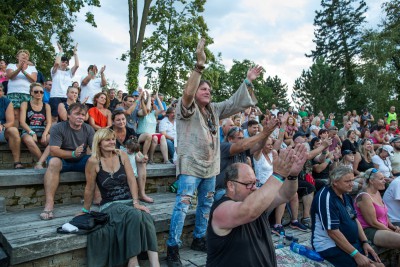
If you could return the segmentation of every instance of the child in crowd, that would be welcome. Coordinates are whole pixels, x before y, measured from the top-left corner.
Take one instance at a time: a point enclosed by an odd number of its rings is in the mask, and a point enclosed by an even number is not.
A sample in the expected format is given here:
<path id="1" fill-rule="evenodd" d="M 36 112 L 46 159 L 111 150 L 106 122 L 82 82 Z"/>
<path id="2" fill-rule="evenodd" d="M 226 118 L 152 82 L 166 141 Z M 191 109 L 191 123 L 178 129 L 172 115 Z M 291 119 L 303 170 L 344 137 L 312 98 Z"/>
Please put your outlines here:
<path id="1" fill-rule="evenodd" d="M 148 159 L 148 156 L 144 156 L 140 151 L 140 145 L 136 137 L 132 137 L 126 141 L 124 145 L 125 149 L 127 153 L 133 169 L 136 178 L 137 177 L 138 177 L 137 167 L 136 162 L 143 163 L 147 163 Z"/>

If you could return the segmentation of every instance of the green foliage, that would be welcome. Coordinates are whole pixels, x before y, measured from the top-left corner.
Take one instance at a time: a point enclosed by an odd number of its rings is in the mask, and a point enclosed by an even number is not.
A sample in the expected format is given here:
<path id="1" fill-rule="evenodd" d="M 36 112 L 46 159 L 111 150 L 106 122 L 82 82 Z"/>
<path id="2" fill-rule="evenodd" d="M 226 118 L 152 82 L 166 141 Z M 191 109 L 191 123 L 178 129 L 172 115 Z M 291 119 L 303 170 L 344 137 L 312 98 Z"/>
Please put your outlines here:
<path id="1" fill-rule="evenodd" d="M 257 97 L 259 101 L 259 106 L 262 106 L 266 108 L 270 108 L 272 104 L 276 104 L 277 108 L 281 110 L 286 110 L 289 108 L 290 104 L 287 98 L 287 94 L 288 88 L 287 84 L 283 84 L 281 80 L 277 75 L 273 77 L 269 76 L 263 83 L 262 91 L 257 92 Z"/>
<path id="2" fill-rule="evenodd" d="M 342 112 L 339 104 L 341 99 L 343 102 L 343 95 L 341 92 L 343 91 L 342 80 L 339 71 L 325 62 L 323 58 L 317 58 L 315 63 L 306 71 L 303 70 L 302 74 L 295 82 L 292 95 L 292 99 L 298 109 L 303 105 L 307 108 L 305 109 L 316 114 L 321 110 L 326 114 L 331 112 L 340 113 Z"/>
<path id="3" fill-rule="evenodd" d="M 202 79 L 209 80 L 212 85 L 213 97 L 213 101 L 218 102 L 224 101 L 230 96 L 232 91 L 229 85 L 228 86 L 229 75 L 224 66 L 221 62 L 221 54 L 219 54 L 215 61 L 210 63 L 205 70 L 202 76 Z"/>
<path id="4" fill-rule="evenodd" d="M 100 0 L 47 0 L 43 1 L 31 0 L 18 1 L 14 0 L 1 0 L 0 5 L 0 57 L 5 59 L 10 63 L 16 62 L 15 56 L 18 50 L 23 49 L 27 49 L 31 55 L 30 59 L 35 63 L 37 69 L 48 75 L 49 70 L 54 62 L 55 51 L 51 41 L 54 38 L 60 42 L 65 52 L 68 56 L 72 56 L 73 42 L 71 37 L 77 18 L 76 14 L 85 6 L 95 6 L 100 7 Z M 89 11 L 86 15 L 86 21 L 96 28 L 96 26 L 93 15 Z"/>
<path id="5" fill-rule="evenodd" d="M 326 62 L 337 69 L 340 70 L 344 89 L 342 92 L 345 98 L 345 106 L 349 108 L 361 109 L 362 104 L 361 92 L 361 88 L 356 76 L 356 58 L 361 54 L 362 38 L 362 27 L 365 22 L 365 13 L 367 9 L 366 3 L 362 0 L 322 0 L 321 3 L 322 10 L 316 12 L 316 16 L 314 20 L 314 24 L 316 28 L 314 32 L 315 39 L 313 40 L 316 45 L 316 49 L 312 51 L 310 56 L 315 60 L 320 57 L 325 58 Z"/>
<path id="6" fill-rule="evenodd" d="M 200 36 L 205 38 L 207 45 L 212 44 L 212 40 L 207 34 L 208 28 L 203 18 L 200 14 L 204 11 L 205 0 L 188 1 L 184 0 L 175 1 L 169 0 L 156 0 L 155 4 L 150 9 L 148 23 L 156 27 L 151 36 L 144 41 L 142 55 L 148 81 L 147 85 L 150 89 L 157 90 L 165 94 L 174 95 L 179 95 L 182 91 L 189 73 L 193 68 L 195 60 L 194 50 L 196 47 Z M 206 52 L 208 65 L 214 61 L 214 56 L 208 49 Z"/>

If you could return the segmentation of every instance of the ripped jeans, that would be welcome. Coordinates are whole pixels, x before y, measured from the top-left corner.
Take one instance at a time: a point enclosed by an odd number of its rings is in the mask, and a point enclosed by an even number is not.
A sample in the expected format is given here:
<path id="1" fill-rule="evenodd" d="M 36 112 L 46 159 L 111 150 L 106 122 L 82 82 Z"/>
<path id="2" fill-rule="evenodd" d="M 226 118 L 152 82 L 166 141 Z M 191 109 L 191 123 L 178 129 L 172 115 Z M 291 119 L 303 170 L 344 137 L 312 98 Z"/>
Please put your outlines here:
<path id="1" fill-rule="evenodd" d="M 194 238 L 203 238 L 206 233 L 210 211 L 213 201 L 216 180 L 215 176 L 205 179 L 181 174 L 179 177 L 179 187 L 177 193 L 174 209 L 171 219 L 169 236 L 167 242 L 167 246 L 181 246 L 182 242 L 180 239 L 182 232 L 185 218 L 196 189 L 197 189 L 197 200 L 198 198 L 195 221 Z"/>

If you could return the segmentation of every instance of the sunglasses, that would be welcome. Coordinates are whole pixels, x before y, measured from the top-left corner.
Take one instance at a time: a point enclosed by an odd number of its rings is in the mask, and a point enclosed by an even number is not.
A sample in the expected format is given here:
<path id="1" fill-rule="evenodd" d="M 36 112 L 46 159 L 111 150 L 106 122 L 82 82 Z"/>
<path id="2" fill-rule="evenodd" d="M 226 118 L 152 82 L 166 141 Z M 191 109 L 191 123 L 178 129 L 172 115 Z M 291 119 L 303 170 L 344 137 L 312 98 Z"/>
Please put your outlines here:
<path id="1" fill-rule="evenodd" d="M 33 93 L 36 94 L 41 93 L 39 94 L 44 94 L 44 91 L 40 90 L 34 90 Z"/>
<path id="2" fill-rule="evenodd" d="M 237 127 L 233 127 L 228 131 L 227 136 L 230 137 L 234 134 L 234 133 L 242 131 L 241 130 L 241 128 L 240 128 L 236 126 Z"/>
<path id="3" fill-rule="evenodd" d="M 373 168 L 370 173 L 367 179 L 368 181 L 370 179 L 372 174 L 375 173 L 379 172 L 378 171 L 377 169 Z"/>
<path id="4" fill-rule="evenodd" d="M 215 135 L 217 131 L 215 126 L 209 117 L 207 120 L 207 124 L 210 131 L 213 135 Z"/>

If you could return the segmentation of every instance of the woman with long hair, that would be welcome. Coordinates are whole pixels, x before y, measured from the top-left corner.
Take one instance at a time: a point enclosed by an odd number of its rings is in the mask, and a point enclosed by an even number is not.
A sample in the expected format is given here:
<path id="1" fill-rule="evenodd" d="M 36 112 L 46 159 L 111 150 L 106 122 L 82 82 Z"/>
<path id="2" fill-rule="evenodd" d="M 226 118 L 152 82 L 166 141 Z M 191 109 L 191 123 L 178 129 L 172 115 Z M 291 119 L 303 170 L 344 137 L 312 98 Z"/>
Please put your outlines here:
<path id="1" fill-rule="evenodd" d="M 96 183 L 100 190 L 102 198 L 100 205 L 100 211 L 110 215 L 109 222 L 103 227 L 92 233 L 88 237 L 88 266 L 104 266 L 109 265 L 116 266 L 128 264 L 129 267 L 139 265 L 137 257 L 142 251 L 147 251 L 151 267 L 158 267 L 159 263 L 157 249 L 157 238 L 154 224 L 148 208 L 140 204 L 138 200 L 138 190 L 136 180 L 127 154 L 115 148 L 116 142 L 116 136 L 113 130 L 109 129 L 99 129 L 94 136 L 92 148 L 92 154 L 85 167 L 86 181 L 83 212 L 89 212 L 93 199 Z"/>
<path id="2" fill-rule="evenodd" d="M 374 165 L 374 168 L 378 169 L 385 177 L 385 178 L 387 182 L 391 182 L 394 178 L 392 171 L 393 170 L 391 165 L 390 156 L 394 155 L 393 147 L 389 145 L 385 145 L 377 149 L 376 153 L 377 154 L 372 157 L 372 161 Z"/>
<path id="3" fill-rule="evenodd" d="M 357 214 L 357 218 L 363 228 L 365 234 L 369 241 L 375 245 L 380 247 L 396 249 L 400 248 L 400 227 L 392 224 L 388 217 L 388 209 L 383 201 L 379 191 L 385 190 L 385 183 L 386 183 L 384 175 L 379 171 L 374 168 L 366 171 L 364 175 L 366 182 L 366 187 L 362 192 L 358 194 L 355 200 L 355 207 Z"/>
<path id="4" fill-rule="evenodd" d="M 311 137 L 313 138 L 318 136 L 319 130 L 321 129 L 320 124 L 321 124 L 321 120 L 319 116 L 315 116 L 317 117 L 314 117 L 311 123 L 310 129 L 311 133 Z"/>
<path id="5" fill-rule="evenodd" d="M 290 146 L 294 146 L 293 137 L 293 136 L 297 131 L 298 130 L 297 125 L 295 118 L 291 115 L 289 116 L 288 117 L 286 123 L 286 128 L 284 136 L 284 141 L 286 145 Z"/>
<path id="6" fill-rule="evenodd" d="M 373 147 L 372 141 L 370 139 L 364 138 L 360 143 L 356 152 L 353 166 L 353 170 L 355 175 L 359 175 L 361 172 L 365 172 L 367 170 L 371 168 L 374 168 L 374 163 L 372 162 L 372 158 L 375 154 Z"/>
<path id="7" fill-rule="evenodd" d="M 46 160 L 49 154 L 50 150 L 48 146 L 50 139 L 50 134 L 49 134 L 52 122 L 51 111 L 50 105 L 43 102 L 44 90 L 41 84 L 37 83 L 31 83 L 30 88 L 31 100 L 27 102 L 22 102 L 20 108 L 20 124 L 23 130 L 21 136 L 21 138 L 30 151 L 38 160 L 35 165 L 35 169 L 42 169 L 44 161 Z M 38 142 L 46 148 L 43 154 L 38 146 Z"/>
<path id="8" fill-rule="evenodd" d="M 111 112 L 108 108 L 109 104 L 109 99 L 106 93 L 100 92 L 93 97 L 93 107 L 88 110 L 89 118 L 89 123 L 95 130 L 96 131 L 103 128 L 110 128 L 112 125 L 112 116 Z"/>

